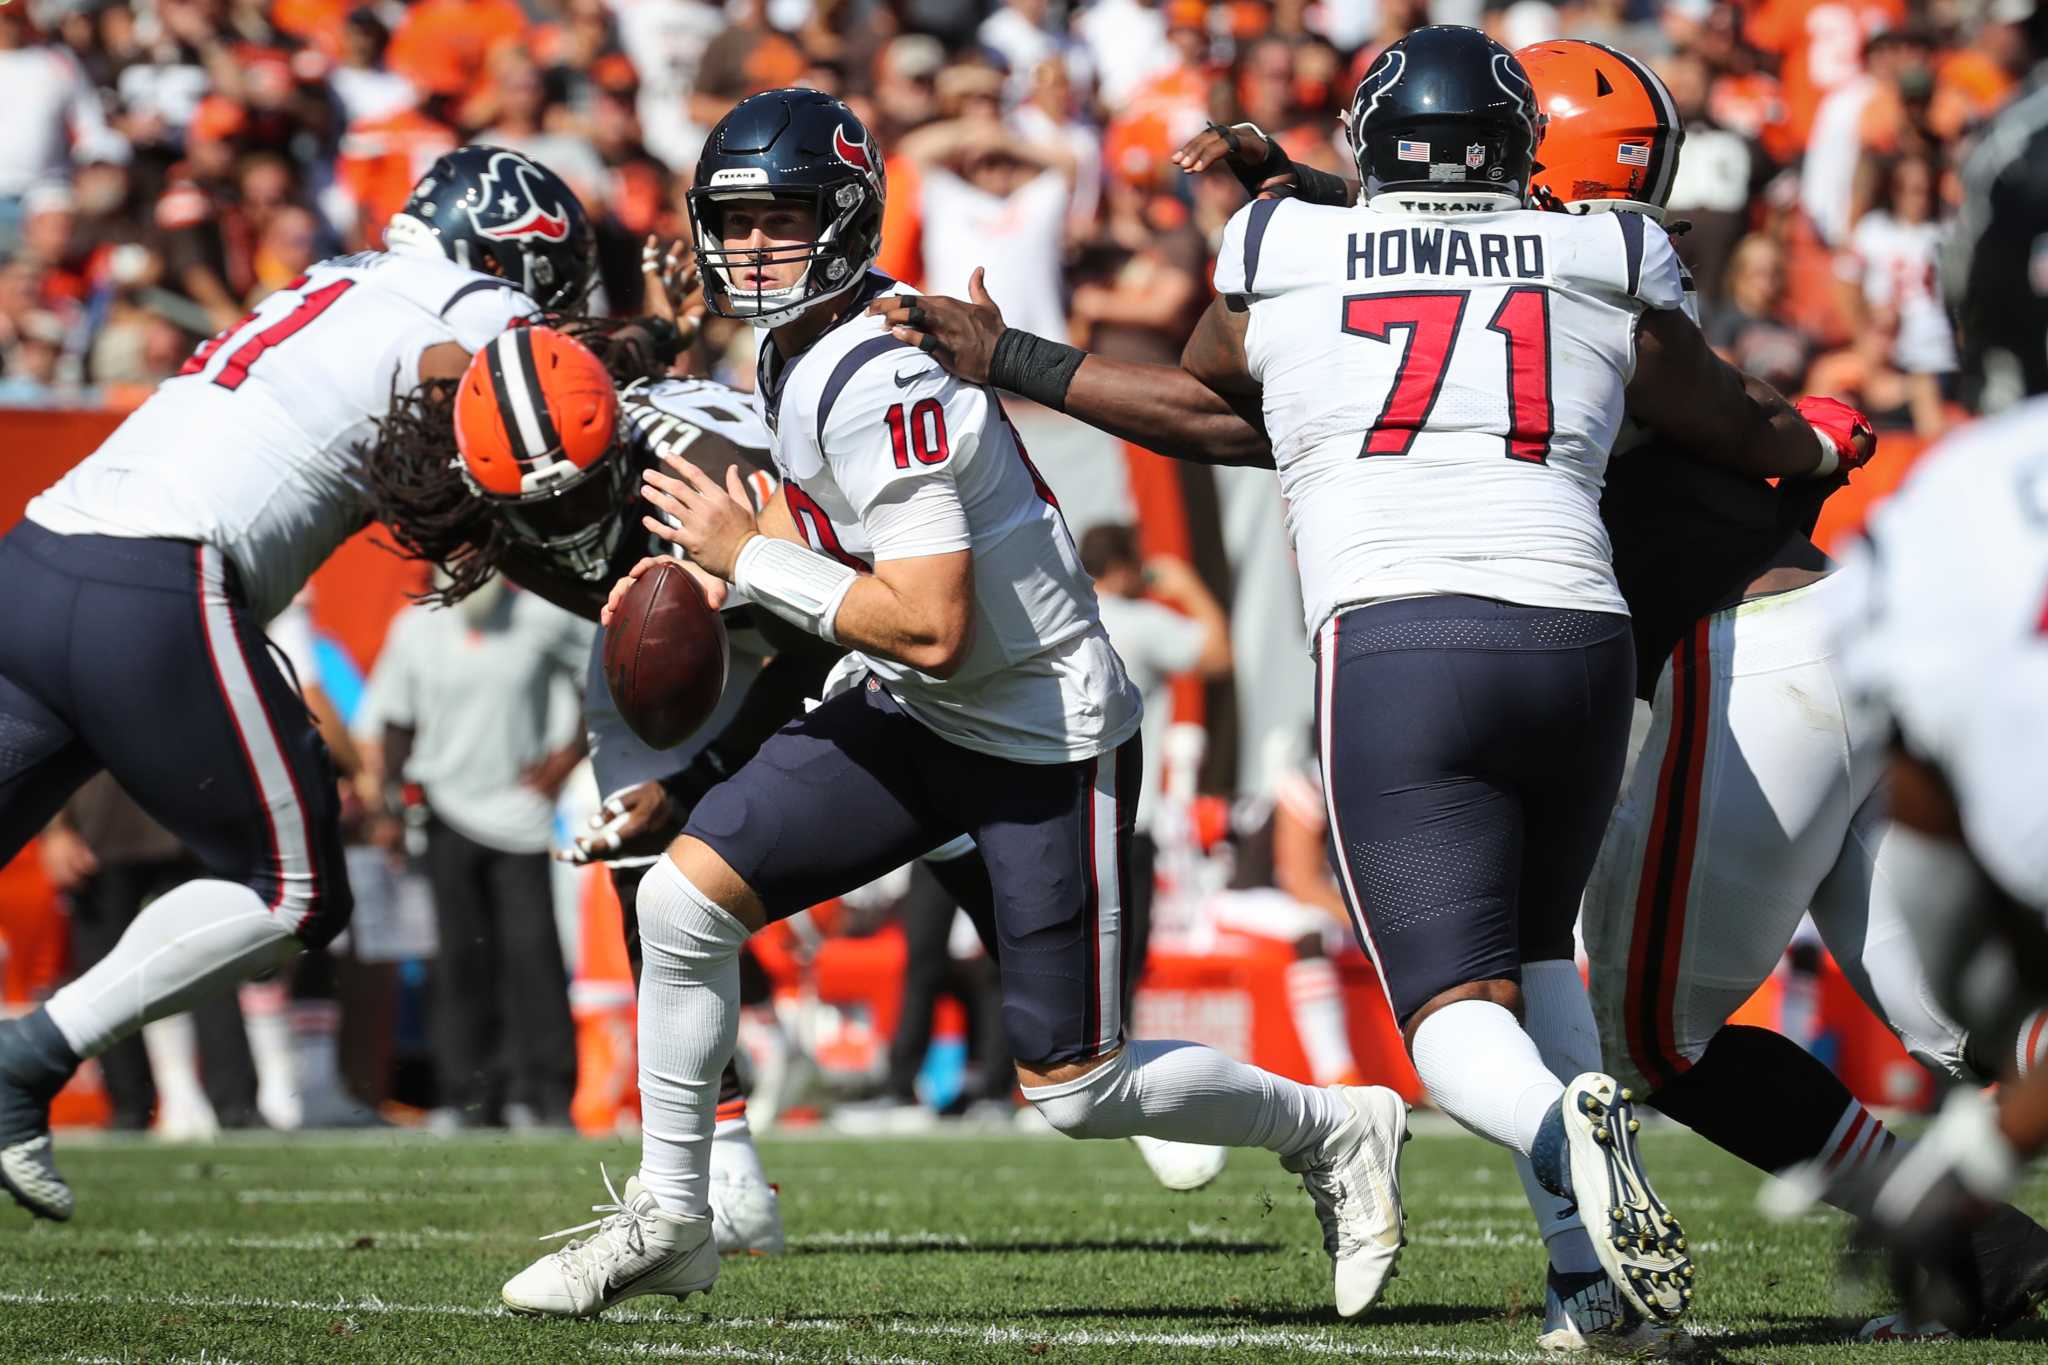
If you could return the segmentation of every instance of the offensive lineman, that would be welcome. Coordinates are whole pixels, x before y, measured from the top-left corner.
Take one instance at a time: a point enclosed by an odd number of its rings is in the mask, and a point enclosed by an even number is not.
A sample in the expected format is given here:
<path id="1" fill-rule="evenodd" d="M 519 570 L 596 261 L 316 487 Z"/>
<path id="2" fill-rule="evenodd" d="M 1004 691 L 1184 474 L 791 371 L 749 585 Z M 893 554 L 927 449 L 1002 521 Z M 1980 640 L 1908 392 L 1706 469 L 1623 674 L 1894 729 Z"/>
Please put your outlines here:
<path id="1" fill-rule="evenodd" d="M 1825 1065 L 1778 1032 L 1724 1023 L 1771 971 L 1809 902 L 1823 936 L 1867 1003 L 1936 1074 L 1978 1084 L 1998 1067 L 1965 1061 L 1966 1034 L 1935 1007 L 1877 852 L 1885 847 L 1876 784 L 1882 733 L 1837 710 L 1832 727 L 1818 723 L 1842 688 L 1828 627 L 1843 592 L 1808 533 L 1821 504 L 1843 480 L 1762 481 L 1642 449 L 1640 430 L 1626 431 L 1608 471 L 1601 507 L 1637 646 L 1639 699 L 1654 702 L 1652 744 L 1611 825 L 1583 907 L 1601 1052 L 1646 1101 L 1769 1173 L 1811 1160 L 1839 1178 L 1890 1153 L 1897 1142 Z M 1546 205 L 1574 213 L 1637 211 L 1661 223 L 1684 134 L 1668 92 L 1644 63 L 1597 43 L 1562 38 L 1518 51 L 1547 116 L 1535 188 Z M 1972 1251 L 1987 1311 L 1967 1329 L 1989 1333 L 2027 1311 L 2048 1272 L 2048 1235 L 2008 1204 L 1978 1230 Z M 1604 1321 L 1598 1287 L 1574 1269 L 1575 1216 L 1563 1219 L 1535 1187 L 1529 1193 L 1551 1255 L 1544 1348 L 1575 1349 L 1597 1330 L 1628 1337 L 1628 1326 Z M 1226 158 L 1250 192 L 1293 183 L 1296 168 L 1255 127 L 1203 133 L 1179 158 L 1192 171 Z M 1691 875 L 1663 882 L 1647 837 L 1657 829 L 1674 845 L 1691 829 Z M 1947 1328 L 1886 1315 L 1863 1325 L 1865 1340 L 1945 1335 Z M 1798 407 L 1815 424 L 1861 421 L 1832 400 L 1804 399 Z M 1853 1215 L 1866 1209 L 1867 1182 L 1835 1179 L 1831 1193 Z M 1653 817 L 1677 790 L 1687 815 L 1667 828 Z M 1705 707 L 1673 707 L 1682 680 L 1705 694 Z M 1760 1089 L 1779 1098 L 1768 1117 L 1743 1100 Z M 1659 942 L 1675 973 L 1630 949 Z M 1320 187 L 1338 203 L 1351 197 L 1341 183 Z M 1674 761 L 1692 728 L 1688 764 Z"/>
<path id="2" fill-rule="evenodd" d="M 1806 911 L 1859 995 L 1922 1064 L 1941 1078 L 1979 1087 L 2000 1070 L 1980 1042 L 1934 1005 L 1899 903 L 1879 785 L 1884 729 L 1841 701 L 1850 689 L 1831 634 L 1850 588 L 1808 535 L 1821 504 L 1842 480 L 1786 480 L 1777 487 L 1638 446 L 1615 454 L 1602 504 L 1646 676 L 1637 693 L 1653 704 L 1650 739 L 1611 824 L 1582 909 L 1592 996 L 1607 1064 L 1652 1105 L 1768 1173 L 1812 1160 L 1834 1175 L 1845 1212 L 1863 1214 L 1852 1172 L 1894 1160 L 1901 1144 L 1816 1057 L 1779 1033 L 1725 1021 L 1768 978 Z M 1560 39 L 1519 52 L 1549 116 L 1538 185 L 1572 212 L 1639 211 L 1661 222 L 1683 135 L 1669 93 L 1642 62 L 1596 43 Z M 1985 1289 L 1986 1315 L 1959 1328 L 1988 1333 L 2025 1314 L 2048 1285 L 2048 1233 L 2008 1204 L 1981 1227 L 1974 1253 Z M 1941 1335 L 1945 1329 L 1885 1315 L 1863 1325 L 1865 1340 Z M 1862 419 L 1822 398 L 1798 405 L 1814 424 Z M 1775 1097 L 1768 1119 L 1745 1101 L 1760 1090 Z"/>
<path id="3" fill-rule="evenodd" d="M 705 1155 L 718 1072 L 733 1049 L 737 950 L 765 922 L 863 882 L 962 832 L 976 836 L 996 892 L 1007 1029 L 1027 1097 L 1063 1133 L 1269 1147 L 1305 1177 L 1332 1255 L 1339 1311 L 1360 1312 L 1391 1273 L 1402 1238 L 1394 1165 L 1406 1108 L 1386 1089 L 1313 1090 L 1195 1046 L 1123 1039 L 1121 918 L 1140 705 L 1096 617 L 1093 596 L 1051 494 L 1036 477 L 992 393 L 941 374 L 859 309 L 901 286 L 868 270 L 877 251 L 884 189 L 879 148 L 845 105 L 812 91 L 778 90 L 745 99 L 713 129 L 688 200 L 711 308 L 762 328 L 761 392 L 784 488 L 757 521 L 735 481 L 723 490 L 685 464 L 647 478 L 647 499 L 681 528 L 647 517 L 648 530 L 684 546 L 696 571 L 853 652 L 837 693 L 771 738 L 751 762 L 706 797 L 638 893 L 644 957 L 641 1036 L 643 1163 L 591 1237 L 540 1260 L 505 1285 L 502 1298 L 517 1311 L 584 1317 L 637 1294 L 684 1296 L 710 1288 L 718 1271 L 705 1205 Z"/>
<path id="4" fill-rule="evenodd" d="M 1597 513 L 1602 471 L 1625 409 L 1700 455 L 1756 475 L 1831 474 L 1854 449 L 1816 434 L 1784 401 L 1716 360 L 1684 313 L 1680 269 L 1663 230 L 1630 213 L 1584 220 L 1525 212 L 1540 117 L 1520 64 L 1477 30 L 1434 26 L 1389 46 L 1358 87 L 1348 122 L 1366 203 L 1343 208 L 1261 199 L 1232 218 L 1219 258 L 1218 293 L 1177 368 L 1115 364 L 991 324 L 992 308 L 908 300 L 885 305 L 896 336 L 937 350 L 946 363 L 1168 453 L 1210 462 L 1278 464 L 1319 656 L 1319 726 L 1340 877 L 1431 1098 L 1463 1123 L 1526 1157 L 1543 1188 L 1576 1202 L 1600 1265 L 1637 1314 L 1669 1322 L 1690 1298 L 1691 1265 L 1678 1230 L 1650 1191 L 1634 1149 L 1628 1092 L 1597 1071 L 1564 1085 L 1545 1063 L 1543 1043 L 1587 1031 L 1588 1002 L 1571 962 L 1571 927 L 1620 778 L 1635 673 L 1625 614 Z"/>
<path id="5" fill-rule="evenodd" d="M 105 768 L 211 872 L 148 905 L 109 955 L 25 1018 L 0 1024 L 0 1183 L 37 1217 L 68 1219 L 75 1201 L 51 1159 L 48 1104 L 79 1064 L 140 1027 L 276 966 L 339 933 L 350 913 L 332 765 L 293 686 L 273 660 L 262 630 L 336 547 L 366 521 L 361 446 L 397 391 L 460 374 L 472 353 L 518 318 L 579 303 L 592 281 L 591 230 L 576 196 L 554 174 L 516 151 L 466 146 L 438 160 L 387 230 L 387 249 L 326 260 L 265 299 L 244 321 L 206 343 L 89 457 L 28 505 L 27 519 L 0 541 L 0 802 L 0 856 L 12 856 L 87 777 Z"/>

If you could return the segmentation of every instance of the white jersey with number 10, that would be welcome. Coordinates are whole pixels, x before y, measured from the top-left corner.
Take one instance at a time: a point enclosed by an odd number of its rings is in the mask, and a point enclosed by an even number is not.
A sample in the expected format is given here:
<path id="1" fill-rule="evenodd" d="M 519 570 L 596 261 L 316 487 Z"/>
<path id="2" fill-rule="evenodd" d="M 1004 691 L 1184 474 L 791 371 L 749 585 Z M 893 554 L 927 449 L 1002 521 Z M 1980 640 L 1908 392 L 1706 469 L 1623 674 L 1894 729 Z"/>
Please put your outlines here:
<path id="1" fill-rule="evenodd" d="M 421 355 L 435 344 L 452 341 L 471 352 L 537 306 L 505 282 L 438 258 L 363 252 L 322 262 L 262 300 L 244 320 L 207 342 L 91 455 L 28 505 L 27 517 L 58 533 L 187 540 L 213 546 L 235 565 L 252 614 L 261 622 L 280 612 L 324 560 L 366 521 L 362 453 L 395 396 L 416 387 Z"/>
<path id="2" fill-rule="evenodd" d="M 1227 225 L 1216 271 L 1217 292 L 1249 309 L 1246 349 L 1251 375 L 1263 385 L 1263 406 L 1301 572 L 1310 637 L 1343 607 L 1403 597 L 1464 593 L 1532 606 L 1625 613 L 1598 508 L 1606 461 L 1623 418 L 1625 386 L 1633 374 L 1635 325 L 1644 308 L 1680 308 L 1684 299 L 1680 265 L 1662 228 L 1631 212 L 1577 217 L 1523 210 L 1434 214 L 1270 200 L 1247 205 Z"/>

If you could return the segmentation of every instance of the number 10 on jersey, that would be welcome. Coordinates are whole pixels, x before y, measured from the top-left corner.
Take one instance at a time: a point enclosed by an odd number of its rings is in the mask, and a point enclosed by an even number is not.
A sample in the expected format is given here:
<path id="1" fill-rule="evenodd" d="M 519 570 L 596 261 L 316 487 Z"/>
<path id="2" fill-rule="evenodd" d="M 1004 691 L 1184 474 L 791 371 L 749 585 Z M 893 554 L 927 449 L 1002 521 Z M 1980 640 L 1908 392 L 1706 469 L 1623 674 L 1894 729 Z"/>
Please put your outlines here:
<path id="1" fill-rule="evenodd" d="M 1426 425 L 1442 388 L 1470 296 L 1468 291 L 1408 291 L 1349 296 L 1344 300 L 1342 324 L 1345 333 L 1400 346 L 1400 356 L 1389 394 L 1361 449 L 1360 456 L 1404 455 Z M 1510 288 L 1486 327 L 1506 339 L 1507 458 L 1537 464 L 1546 463 L 1553 426 L 1550 363 L 1548 291 L 1539 285 Z"/>

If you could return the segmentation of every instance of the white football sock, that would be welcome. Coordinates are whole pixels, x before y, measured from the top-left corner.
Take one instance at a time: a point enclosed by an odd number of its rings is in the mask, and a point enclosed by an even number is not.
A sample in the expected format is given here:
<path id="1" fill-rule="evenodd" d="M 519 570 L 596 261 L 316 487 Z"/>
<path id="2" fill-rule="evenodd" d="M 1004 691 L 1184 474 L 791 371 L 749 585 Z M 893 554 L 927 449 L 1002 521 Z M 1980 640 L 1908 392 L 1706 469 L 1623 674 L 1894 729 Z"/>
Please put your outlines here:
<path id="1" fill-rule="evenodd" d="M 709 1160 L 712 1180 L 736 1180 L 769 1183 L 753 1140 L 746 1115 L 743 1111 L 735 1117 L 720 1119 L 715 1124 Z"/>
<path id="2" fill-rule="evenodd" d="M 1211 1048 L 1188 1042 L 1140 1040 L 1127 1043 L 1117 1055 L 1080 1078 L 1048 1086 L 1022 1088 L 1025 1095 L 1054 1128 L 1076 1138 L 1123 1138 L 1141 1135 L 1185 1143 L 1268 1148 L 1285 1158 L 1301 1155 L 1322 1141 L 1350 1116 L 1351 1110 L 1335 1092 L 1301 1084 L 1233 1060 Z"/>
<path id="3" fill-rule="evenodd" d="M 1445 1006 L 1430 1015 L 1415 1032 L 1412 1053 L 1414 1065 L 1433 1103 L 1468 1129 L 1525 1156 L 1531 1150 L 1544 1117 L 1562 1094 L 1565 1086 L 1546 1066 L 1535 1043 L 1505 1006 L 1468 998 Z"/>
<path id="4" fill-rule="evenodd" d="M 285 963 L 304 946 L 252 890 L 238 883 L 203 878 L 186 883 L 150 903 L 137 916 L 108 955 L 49 999 L 46 1012 L 79 1057 L 96 1056 L 149 1021 L 186 1011 L 203 1000 Z"/>
<path id="5" fill-rule="evenodd" d="M 158 1137 L 176 1141 L 212 1140 L 220 1131 L 217 1118 L 201 1082 L 195 1027 L 189 1013 L 181 1013 L 154 1020 L 141 1029 L 157 1097 L 154 1131 Z"/>
<path id="6" fill-rule="evenodd" d="M 1522 980 L 1525 1008 L 1524 1027 L 1551 1073 L 1565 1083 L 1588 1071 L 1603 1071 L 1598 1032 L 1585 986 L 1574 961 L 1550 960 L 1522 964 Z M 1594 1271 L 1600 1266 L 1573 1202 L 1551 1194 L 1537 1181 L 1528 1157 L 1516 1153 L 1514 1164 L 1554 1268 L 1568 1274 Z"/>
<path id="7" fill-rule="evenodd" d="M 1329 958 L 1320 956 L 1293 961 L 1284 973 L 1291 1015 L 1315 1082 L 1322 1086 L 1354 1079 L 1358 1071 L 1346 1029 L 1346 1018 L 1337 968 Z"/>
<path id="8" fill-rule="evenodd" d="M 246 983 L 238 994 L 257 1082 L 257 1108 L 266 1123 L 280 1131 L 299 1128 L 304 1113 L 296 1073 L 288 991 L 281 980 Z"/>
<path id="9" fill-rule="evenodd" d="M 736 1046 L 739 991 L 738 952 L 749 935 L 744 926 L 695 888 L 671 859 L 663 855 L 643 877 L 636 899 L 644 959 L 637 1016 L 643 1147 L 640 1181 L 665 1211 L 694 1219 L 708 1216 L 708 1181 L 721 1075 Z"/>

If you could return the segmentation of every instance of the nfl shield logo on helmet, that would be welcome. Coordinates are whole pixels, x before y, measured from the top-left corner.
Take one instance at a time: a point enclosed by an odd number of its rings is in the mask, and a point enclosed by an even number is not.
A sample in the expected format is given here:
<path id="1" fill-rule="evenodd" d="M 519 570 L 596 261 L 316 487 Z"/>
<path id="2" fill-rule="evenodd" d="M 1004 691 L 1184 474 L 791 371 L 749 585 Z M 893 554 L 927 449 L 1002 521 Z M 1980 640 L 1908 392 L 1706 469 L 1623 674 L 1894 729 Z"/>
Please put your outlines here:
<path id="1" fill-rule="evenodd" d="M 1484 144 L 1469 144 L 1465 151 L 1465 165 L 1470 169 L 1476 170 L 1482 167 L 1487 159 L 1486 148 Z"/>
<path id="2" fill-rule="evenodd" d="M 1430 158 L 1430 144 L 1426 141 L 1401 139 L 1397 145 L 1397 159 L 1405 161 L 1428 162 Z"/>

